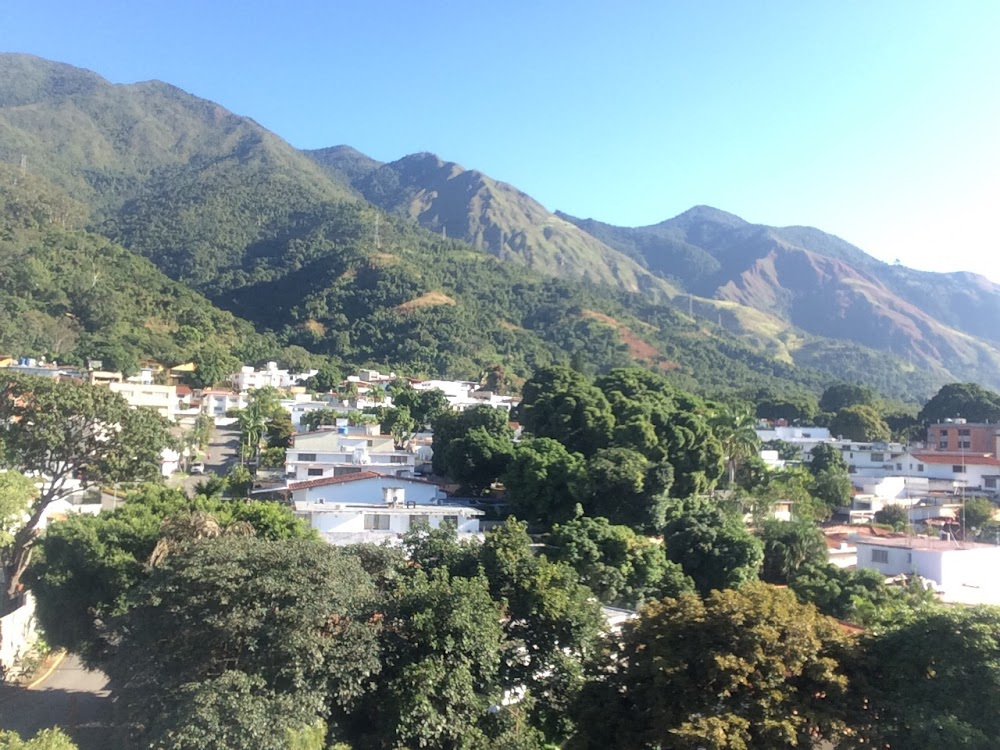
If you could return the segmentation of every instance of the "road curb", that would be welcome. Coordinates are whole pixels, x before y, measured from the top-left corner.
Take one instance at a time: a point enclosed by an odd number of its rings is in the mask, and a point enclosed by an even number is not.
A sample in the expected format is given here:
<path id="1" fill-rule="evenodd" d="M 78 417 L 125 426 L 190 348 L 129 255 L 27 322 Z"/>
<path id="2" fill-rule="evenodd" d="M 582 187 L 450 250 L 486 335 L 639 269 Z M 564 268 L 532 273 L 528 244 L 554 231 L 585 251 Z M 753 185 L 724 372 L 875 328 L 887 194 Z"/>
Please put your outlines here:
<path id="1" fill-rule="evenodd" d="M 26 686 L 25 690 L 33 690 L 51 676 L 67 656 L 67 652 L 63 649 L 58 655 L 53 662 L 42 675 Z"/>

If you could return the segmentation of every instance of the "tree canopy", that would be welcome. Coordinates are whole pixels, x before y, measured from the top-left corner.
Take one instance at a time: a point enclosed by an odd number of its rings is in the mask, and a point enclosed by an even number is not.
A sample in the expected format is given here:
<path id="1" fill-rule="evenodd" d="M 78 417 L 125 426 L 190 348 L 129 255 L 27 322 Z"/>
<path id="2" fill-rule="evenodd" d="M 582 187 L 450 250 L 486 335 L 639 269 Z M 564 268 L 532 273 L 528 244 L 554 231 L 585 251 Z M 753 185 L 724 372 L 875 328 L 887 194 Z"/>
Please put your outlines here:
<path id="1" fill-rule="evenodd" d="M 836 623 L 797 601 L 791 592 L 757 582 L 738 590 L 715 591 L 703 600 L 691 594 L 646 605 L 638 619 L 623 624 L 620 648 L 612 648 L 609 663 L 597 667 L 602 677 L 589 685 L 581 704 L 581 746 L 588 748 L 616 747 L 625 750 L 659 747 L 686 749 L 744 750 L 812 745 L 817 739 L 838 740 L 844 730 L 843 707 L 848 682 L 840 662 L 846 643 Z"/>
<path id="2" fill-rule="evenodd" d="M 8 597 L 14 596 L 29 562 L 37 525 L 47 507 L 77 486 L 84 488 L 100 483 L 127 482 L 152 479 L 159 476 L 162 451 L 169 443 L 166 421 L 153 410 L 132 409 L 121 396 L 105 388 L 38 377 L 0 374 L 0 459 L 7 468 L 42 476 L 45 483 L 31 507 L 29 519 L 16 533 L 7 566 Z"/>

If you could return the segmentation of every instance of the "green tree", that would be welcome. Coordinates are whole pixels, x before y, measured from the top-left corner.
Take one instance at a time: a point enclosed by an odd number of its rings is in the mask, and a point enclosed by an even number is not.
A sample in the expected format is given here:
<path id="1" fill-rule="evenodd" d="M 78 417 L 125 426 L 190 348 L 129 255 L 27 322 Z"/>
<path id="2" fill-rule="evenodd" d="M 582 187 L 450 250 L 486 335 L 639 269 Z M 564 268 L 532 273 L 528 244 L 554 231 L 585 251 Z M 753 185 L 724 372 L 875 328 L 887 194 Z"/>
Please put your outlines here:
<path id="1" fill-rule="evenodd" d="M 874 519 L 877 523 L 888 525 L 899 531 L 903 531 L 910 525 L 909 516 L 909 510 L 905 507 L 900 505 L 892 504 L 885 507 L 875 512 Z"/>
<path id="2" fill-rule="evenodd" d="M 942 386 L 939 390 L 924 406 L 917 418 L 925 424 L 942 422 L 948 419 L 960 417 L 972 422 L 1000 422 L 1000 394 L 974 383 L 953 383 Z"/>
<path id="3" fill-rule="evenodd" d="M 646 601 L 694 592 L 693 582 L 684 573 L 680 565 L 667 559 L 663 545 L 637 534 L 628 527 L 612 525 L 607 519 L 579 516 L 561 525 L 556 525 L 547 539 L 547 548 L 552 559 L 573 566 L 583 584 L 589 587 L 602 602 L 609 605 L 634 609 Z"/>
<path id="4" fill-rule="evenodd" d="M 181 685 L 169 711 L 154 717 L 144 736 L 150 746 L 167 750 L 224 750 L 253 747 L 262 750 L 287 750 L 294 739 L 319 730 L 323 738 L 326 726 L 316 717 L 324 710 L 318 696 L 274 692 L 261 677 L 237 671 L 228 671 L 217 677 L 201 682 Z M 326 743 L 322 743 L 315 747 L 322 750 Z"/>
<path id="5" fill-rule="evenodd" d="M 365 745 L 380 748 L 411 747 L 442 748 L 490 748 L 494 725 L 489 708 L 500 703 L 503 692 L 500 680 L 503 635 L 500 610 L 490 595 L 488 584 L 484 578 L 451 578 L 443 568 L 428 575 L 419 571 L 398 589 L 386 607 L 382 640 L 383 668 L 376 683 L 349 720 L 348 740 L 363 736 Z"/>
<path id="6" fill-rule="evenodd" d="M 469 489 L 475 495 L 480 495 L 489 488 L 506 470 L 514 455 L 513 442 L 506 436 L 498 436 L 481 427 L 475 427 L 463 436 L 451 440 L 445 449 L 443 461 L 447 475 Z"/>
<path id="7" fill-rule="evenodd" d="M 712 418 L 712 427 L 723 448 L 728 472 L 728 479 L 730 487 L 734 484 L 738 465 L 742 461 L 756 455 L 760 448 L 760 442 L 756 432 L 756 420 L 753 412 L 749 407 L 726 404 L 720 408 Z"/>
<path id="8" fill-rule="evenodd" d="M 826 563 L 828 556 L 827 547 L 824 535 L 811 521 L 779 521 L 775 520 L 765 523 L 760 532 L 764 554 L 761 576 L 765 582 L 777 584 L 787 584 L 799 569 L 808 564 L 821 565 Z"/>
<path id="9" fill-rule="evenodd" d="M 609 443 L 615 420 L 611 407 L 603 393 L 581 374 L 565 367 L 550 367 L 537 370 L 522 388 L 522 401 L 519 408 L 519 417 L 526 431 L 536 437 L 547 437 L 557 439 L 571 452 L 578 452 L 588 457 Z"/>
<path id="10" fill-rule="evenodd" d="M 758 395 L 755 400 L 757 417 L 773 421 L 784 420 L 790 423 L 804 423 L 809 424 L 819 410 L 819 406 L 814 395 L 804 393 L 786 394 L 777 394 L 765 392 Z"/>
<path id="11" fill-rule="evenodd" d="M 840 436 L 848 440 L 863 442 L 887 442 L 891 436 L 891 431 L 879 413 L 873 408 L 869 406 L 849 406 L 838 411 L 830 424 L 829 428 L 832 434 Z"/>
<path id="12" fill-rule="evenodd" d="M 188 498 L 182 491 L 150 485 L 141 491 L 130 493 L 117 509 L 97 515 L 73 514 L 62 521 L 49 525 L 29 569 L 27 579 L 36 598 L 38 617 L 50 645 L 79 653 L 91 666 L 102 648 L 103 624 L 128 608 L 132 590 L 148 576 L 150 569 L 148 564 L 172 519 L 199 513 L 209 515 L 221 528 L 248 523 L 258 537 L 269 541 L 311 537 L 314 533 L 288 509 L 273 503 L 254 502 L 242 503 L 204 497 Z"/>
<path id="13" fill-rule="evenodd" d="M 515 446 L 513 457 L 502 478 L 513 515 L 533 523 L 539 523 L 547 527 L 573 518 L 576 504 L 574 492 L 583 479 L 585 467 L 583 457 L 579 454 L 570 452 L 559 442 L 550 438 L 535 438 L 523 440 Z"/>
<path id="14" fill-rule="evenodd" d="M 997 508 L 989 499 L 981 497 L 972 497 L 964 500 L 962 512 L 962 524 L 967 533 L 973 533 L 973 530 L 981 530 L 994 520 Z"/>
<path id="15" fill-rule="evenodd" d="M 433 439 L 432 444 L 433 454 L 432 465 L 435 473 L 443 475 L 448 473 L 448 467 L 445 459 L 449 445 L 453 441 L 464 437 L 474 430 L 481 430 L 502 441 L 512 442 L 514 433 L 509 424 L 509 414 L 504 410 L 482 405 L 460 412 L 445 412 L 439 415 L 433 423 Z"/>
<path id="16" fill-rule="evenodd" d="M 836 413 L 846 408 L 856 406 L 874 406 L 877 399 L 875 392 L 867 386 L 845 383 L 839 383 L 828 387 L 823 393 L 819 402 L 819 409 L 825 412 Z"/>
<path id="17" fill-rule="evenodd" d="M 417 428 L 417 422 L 412 416 L 408 407 L 396 407 L 385 410 L 381 422 L 382 430 L 393 436 L 395 448 L 401 449 Z"/>
<path id="18" fill-rule="evenodd" d="M 741 520 L 704 501 L 695 501 L 673 504 L 664 531 L 664 541 L 668 558 L 681 565 L 685 573 L 692 578 L 699 593 L 706 595 L 711 591 L 737 587 L 757 579 L 763 559 L 763 544 L 747 531 Z"/>
<path id="19" fill-rule="evenodd" d="M 639 452 L 625 448 L 616 447 L 598 450 L 586 463 L 584 479 L 579 494 L 585 512 L 588 516 L 607 518 L 611 523 L 628 526 L 640 532 L 655 532 L 662 528 L 673 478 L 673 467 L 667 462 L 655 465 Z"/>
<path id="20" fill-rule="evenodd" d="M 332 546 L 309 540 L 266 541 L 254 538 L 225 537 L 194 545 L 182 554 L 169 556 L 133 593 L 134 605 L 108 623 L 108 640 L 116 646 L 100 665 L 121 687 L 120 695 L 130 717 L 145 728 L 174 715 L 173 726 L 183 726 L 182 717 L 197 716 L 198 702 L 185 691 L 196 685 L 195 696 L 206 697 L 205 686 L 214 684 L 207 694 L 215 716 L 224 718 L 229 710 L 252 710 L 240 702 L 240 695 L 259 686 L 307 706 L 323 707 L 337 723 L 348 717 L 380 668 L 376 632 L 366 615 L 376 591 L 356 560 Z M 250 681 L 227 682 L 227 674 L 242 672 Z M 283 739 L 285 726 L 276 726 L 274 731 Z M 300 714 L 294 718 L 317 720 Z"/>
<path id="21" fill-rule="evenodd" d="M 850 505 L 852 484 L 849 476 L 846 471 L 830 468 L 818 472 L 814 477 L 810 487 L 811 494 L 825 504 L 827 511 L 824 517 L 828 517 L 836 508 L 843 507 Z"/>
<path id="22" fill-rule="evenodd" d="M 818 614 L 813 606 L 799 604 L 791 592 L 755 582 L 739 590 L 714 591 L 704 601 L 693 594 L 651 603 L 642 610 L 638 619 L 623 624 L 620 647 L 589 688 L 581 707 L 581 747 L 589 748 L 615 747 L 624 750 L 664 747 L 680 750 L 809 747 L 819 740 L 838 741 L 846 728 L 844 720 L 847 681 L 840 663 L 848 646 L 836 622 Z"/>
<path id="23" fill-rule="evenodd" d="M 145 480 L 159 477 L 162 450 L 169 444 L 166 421 L 152 410 L 132 409 L 122 397 L 104 388 L 29 376 L 0 375 L 0 451 L 4 465 L 8 468 L 45 477 L 45 483 L 31 507 L 28 521 L 16 531 L 6 566 L 7 597 L 17 595 L 37 537 L 36 527 L 47 507 L 54 501 L 68 494 L 75 480 L 84 488 L 106 483 Z"/>
<path id="24" fill-rule="evenodd" d="M 23 525 L 24 519 L 38 494 L 38 490 L 33 480 L 16 471 L 2 471 L 0 475 L 0 561 L 6 568 L 6 561 L 4 557 L 14 541 L 16 531 Z"/>
<path id="25" fill-rule="evenodd" d="M 816 475 L 827 469 L 833 469 L 847 473 L 847 466 L 843 458 L 843 454 L 839 447 L 826 443 L 820 443 L 812 448 L 810 452 L 810 462 L 807 464 L 811 472 Z"/>
<path id="26" fill-rule="evenodd" d="M 196 388 L 210 388 L 225 381 L 233 374 L 238 371 L 240 364 L 238 360 L 230 354 L 216 345 L 205 346 L 198 350 L 192 358 L 192 362 L 196 365 L 196 369 L 189 377 L 192 386 Z"/>
<path id="27" fill-rule="evenodd" d="M 851 747 L 896 747 L 918 750 L 959 747 L 983 750 L 995 747 L 1000 730 L 1000 610 L 991 607 L 937 609 L 925 612 L 910 620 L 864 636 L 851 675 L 859 703 L 855 721 L 859 733 Z"/>
<path id="28" fill-rule="evenodd" d="M 308 380 L 308 384 L 311 389 L 325 393 L 335 391 L 338 387 L 342 380 L 342 374 L 340 370 L 330 362 L 325 362 L 318 367 L 318 373 Z"/>
<path id="29" fill-rule="evenodd" d="M 0 750 L 77 750 L 77 746 L 60 728 L 42 729 L 32 738 L 28 740 L 22 740 L 18 734 L 14 732 L 0 731 Z"/>

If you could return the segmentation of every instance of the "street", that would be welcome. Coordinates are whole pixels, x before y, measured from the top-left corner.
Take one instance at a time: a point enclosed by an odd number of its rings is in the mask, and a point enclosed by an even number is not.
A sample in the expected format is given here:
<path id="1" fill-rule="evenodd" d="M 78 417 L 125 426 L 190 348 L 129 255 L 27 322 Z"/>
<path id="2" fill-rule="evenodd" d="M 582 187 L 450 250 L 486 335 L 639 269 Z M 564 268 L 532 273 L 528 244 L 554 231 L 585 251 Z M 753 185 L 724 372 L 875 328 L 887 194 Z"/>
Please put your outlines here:
<path id="1" fill-rule="evenodd" d="M 234 427 L 215 427 L 212 433 L 205 462 L 205 474 L 177 475 L 171 477 L 166 481 L 169 486 L 182 488 L 190 494 L 196 485 L 213 475 L 224 476 L 236 465 L 238 457 L 239 441 L 239 430 Z"/>
<path id="2" fill-rule="evenodd" d="M 0 684 L 0 729 L 18 731 L 25 740 L 41 729 L 58 726 L 68 733 L 82 750 L 105 750 L 115 746 L 112 724 L 113 707 L 106 676 L 98 672 L 87 672 L 77 657 L 68 654 L 52 672 L 29 687 Z"/>

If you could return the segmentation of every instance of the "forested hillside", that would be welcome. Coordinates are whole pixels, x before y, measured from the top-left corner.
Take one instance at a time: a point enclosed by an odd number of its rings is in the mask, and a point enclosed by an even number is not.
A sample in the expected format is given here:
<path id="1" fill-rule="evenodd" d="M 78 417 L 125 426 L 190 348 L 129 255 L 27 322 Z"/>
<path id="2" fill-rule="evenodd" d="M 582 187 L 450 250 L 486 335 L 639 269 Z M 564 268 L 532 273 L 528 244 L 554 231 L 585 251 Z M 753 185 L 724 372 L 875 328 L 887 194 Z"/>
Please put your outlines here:
<path id="1" fill-rule="evenodd" d="M 218 309 L 200 295 L 167 277 L 148 261 L 94 233 L 79 230 L 87 210 L 44 181 L 0 163 L 0 350 L 19 355 L 46 356 L 69 362 L 81 362 L 88 357 L 103 359 L 106 366 L 134 370 L 139 358 L 152 357 L 172 365 L 206 349 L 236 352 L 252 351 L 266 345 L 248 323 Z"/>
<path id="2" fill-rule="evenodd" d="M 145 256 L 168 276 L 207 296 L 215 305 L 249 321 L 264 337 L 233 336 L 236 356 L 248 362 L 281 355 L 283 346 L 296 345 L 295 358 L 325 357 L 342 366 L 372 365 L 415 374 L 469 377 L 499 363 L 516 379 L 545 364 L 571 363 L 597 374 L 634 361 L 657 370 L 684 386 L 705 393 L 769 390 L 818 392 L 832 379 L 857 380 L 911 401 L 926 398 L 941 381 L 941 373 L 926 374 L 904 361 L 855 344 L 808 337 L 760 310 L 729 301 L 675 296 L 674 307 L 657 302 L 674 294 L 673 286 L 625 255 L 560 218 L 548 229 L 521 231 L 522 218 L 552 216 L 520 191 L 424 154 L 407 160 L 406 175 L 346 147 L 304 155 L 252 121 L 160 82 L 114 86 L 93 73 L 23 55 L 0 55 L 0 160 L 15 167 L 61 187 L 79 204 L 88 242 Z M 8 349 L 62 356 L 104 335 L 138 354 L 179 360 L 192 349 L 228 346 L 226 333 L 208 342 L 193 341 L 187 318 L 158 325 L 152 314 L 129 311 L 137 321 L 117 328 L 102 320 L 81 324 L 72 348 L 53 335 L 32 343 L 11 338 Z M 483 201 L 483 221 L 492 222 L 510 252 L 491 253 L 484 223 L 482 247 L 455 238 L 445 222 L 422 228 L 412 210 L 420 169 L 443 178 L 449 191 L 465 179 Z M 566 238 L 581 239 L 597 256 L 568 248 L 546 256 Z M 152 269 L 142 264 L 121 277 L 140 279 Z M 366 202 L 380 191 L 389 213 Z"/>

